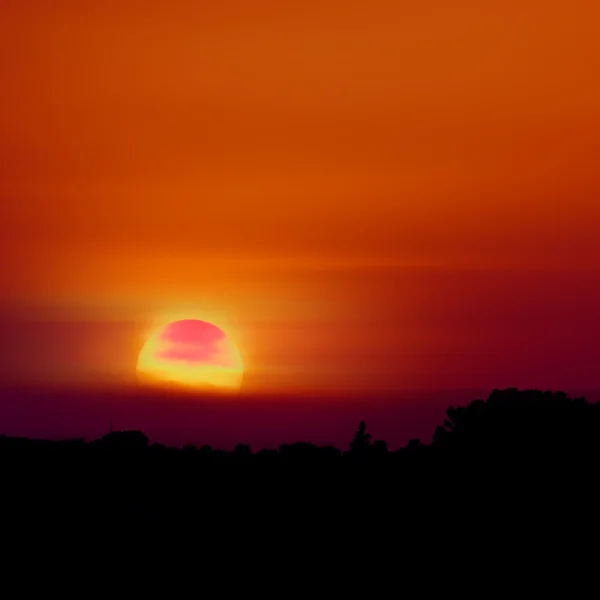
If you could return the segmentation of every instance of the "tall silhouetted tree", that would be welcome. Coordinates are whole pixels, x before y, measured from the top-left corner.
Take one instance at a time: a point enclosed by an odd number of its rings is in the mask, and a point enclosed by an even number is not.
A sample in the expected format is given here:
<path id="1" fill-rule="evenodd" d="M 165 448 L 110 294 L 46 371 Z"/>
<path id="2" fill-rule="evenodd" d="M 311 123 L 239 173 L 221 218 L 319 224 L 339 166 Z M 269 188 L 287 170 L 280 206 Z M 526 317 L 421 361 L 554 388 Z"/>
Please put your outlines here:
<path id="1" fill-rule="evenodd" d="M 353 439 L 350 444 L 351 451 L 358 454 L 362 454 L 366 453 L 370 445 L 371 434 L 366 433 L 366 425 L 365 421 L 361 421 Z"/>

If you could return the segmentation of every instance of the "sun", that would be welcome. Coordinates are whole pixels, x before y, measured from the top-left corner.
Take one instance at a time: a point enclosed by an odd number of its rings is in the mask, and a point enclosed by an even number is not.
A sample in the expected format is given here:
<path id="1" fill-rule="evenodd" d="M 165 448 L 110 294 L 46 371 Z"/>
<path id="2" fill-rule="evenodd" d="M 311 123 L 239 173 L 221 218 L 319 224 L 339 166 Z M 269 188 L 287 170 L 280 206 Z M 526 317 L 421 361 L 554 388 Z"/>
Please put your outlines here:
<path id="1" fill-rule="evenodd" d="M 176 384 L 188 387 L 207 390 L 224 390 L 235 391 L 239 389 L 242 383 L 244 368 L 239 350 L 231 338 L 220 328 L 208 322 L 194 319 L 186 319 L 172 322 L 157 329 L 148 339 L 140 352 L 137 364 L 138 377 L 145 383 L 156 384 Z"/>

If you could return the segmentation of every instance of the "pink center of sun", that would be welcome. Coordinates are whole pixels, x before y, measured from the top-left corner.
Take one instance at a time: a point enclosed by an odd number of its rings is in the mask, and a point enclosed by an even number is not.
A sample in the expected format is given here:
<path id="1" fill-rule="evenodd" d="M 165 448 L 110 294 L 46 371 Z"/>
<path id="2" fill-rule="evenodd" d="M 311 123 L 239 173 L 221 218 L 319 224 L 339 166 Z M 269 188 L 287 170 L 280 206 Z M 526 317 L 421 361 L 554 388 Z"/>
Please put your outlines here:
<path id="1" fill-rule="evenodd" d="M 225 367 L 234 367 L 232 354 L 229 350 L 227 336 L 221 329 L 207 322 L 196 320 L 182 320 L 167 325 L 160 333 L 160 344 L 155 354 L 155 359 L 159 361 L 180 362 L 188 364 L 209 365 Z"/>

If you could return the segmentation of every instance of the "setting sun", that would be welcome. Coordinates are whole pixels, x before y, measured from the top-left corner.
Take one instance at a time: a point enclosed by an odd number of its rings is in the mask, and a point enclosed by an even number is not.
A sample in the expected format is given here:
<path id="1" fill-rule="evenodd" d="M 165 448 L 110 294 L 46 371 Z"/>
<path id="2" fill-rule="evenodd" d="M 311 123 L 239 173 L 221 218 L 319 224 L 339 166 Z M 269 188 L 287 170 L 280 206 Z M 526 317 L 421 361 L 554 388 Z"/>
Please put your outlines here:
<path id="1" fill-rule="evenodd" d="M 173 322 L 156 330 L 145 343 L 138 358 L 137 371 L 140 379 L 148 383 L 159 384 L 164 383 L 177 384 L 197 388 L 235 390 L 239 389 L 243 376 L 243 365 L 238 348 L 225 332 L 213 324 L 199 320 L 188 319 Z"/>

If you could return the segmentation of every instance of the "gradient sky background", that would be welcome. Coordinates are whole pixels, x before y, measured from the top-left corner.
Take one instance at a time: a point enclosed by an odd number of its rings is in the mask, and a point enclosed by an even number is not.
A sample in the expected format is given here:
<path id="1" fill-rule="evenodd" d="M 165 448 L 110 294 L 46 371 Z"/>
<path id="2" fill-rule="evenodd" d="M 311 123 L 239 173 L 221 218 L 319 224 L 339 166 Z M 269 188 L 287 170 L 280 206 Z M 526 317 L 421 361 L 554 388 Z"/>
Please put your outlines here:
<path id="1" fill-rule="evenodd" d="M 151 328 L 175 316 L 209 319 L 231 332 L 247 364 L 246 393 L 308 393 L 319 396 L 399 390 L 476 389 L 512 386 L 599 390 L 600 224 L 600 6 L 591 0 L 499 2 L 428 0 L 419 3 L 331 1 L 287 3 L 261 0 L 209 2 L 7 0 L 0 7 L 0 209 L 0 377 L 12 385 L 26 382 L 117 385 L 134 383 L 137 355 Z"/>

